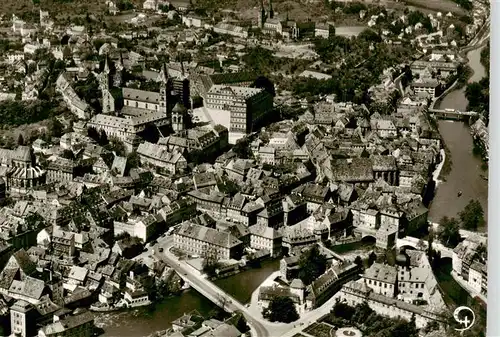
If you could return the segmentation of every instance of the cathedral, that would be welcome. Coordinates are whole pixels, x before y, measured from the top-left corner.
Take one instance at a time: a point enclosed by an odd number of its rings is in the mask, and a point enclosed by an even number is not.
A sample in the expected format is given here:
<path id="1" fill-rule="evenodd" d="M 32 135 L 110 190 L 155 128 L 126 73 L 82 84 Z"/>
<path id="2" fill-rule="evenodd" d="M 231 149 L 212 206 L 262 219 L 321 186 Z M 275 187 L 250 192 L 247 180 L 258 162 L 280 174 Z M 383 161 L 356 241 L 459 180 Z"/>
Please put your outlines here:
<path id="1" fill-rule="evenodd" d="M 261 0 L 261 9 L 259 13 L 258 22 L 258 24 L 259 28 L 263 29 L 265 26 L 266 21 L 269 19 L 274 20 L 274 11 L 272 5 L 272 0 L 269 0 L 269 10 L 267 14 L 264 7 L 264 5 L 263 0 Z"/>
<path id="2" fill-rule="evenodd" d="M 100 87 L 102 94 L 102 113 L 96 115 L 89 121 L 88 126 L 105 132 L 108 137 L 115 137 L 123 141 L 129 151 L 133 149 L 140 141 L 138 134 L 145 130 L 149 126 L 153 125 L 159 128 L 169 125 L 172 131 L 176 133 L 184 130 L 187 110 L 182 103 L 182 98 L 174 92 L 173 79 L 169 77 L 165 64 L 163 66 L 160 75 L 160 92 L 154 92 L 122 87 L 124 71 L 123 63 L 119 61 L 111 67 L 110 62 L 106 58 L 104 69 L 100 75 Z"/>

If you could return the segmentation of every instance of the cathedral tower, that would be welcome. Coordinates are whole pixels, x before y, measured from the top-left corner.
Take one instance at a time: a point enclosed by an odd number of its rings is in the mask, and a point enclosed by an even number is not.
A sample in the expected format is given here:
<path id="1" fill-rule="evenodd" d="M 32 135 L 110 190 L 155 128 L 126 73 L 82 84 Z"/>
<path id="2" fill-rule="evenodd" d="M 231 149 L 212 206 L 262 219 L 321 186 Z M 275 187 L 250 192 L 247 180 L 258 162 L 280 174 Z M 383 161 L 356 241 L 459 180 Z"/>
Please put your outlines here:
<path id="1" fill-rule="evenodd" d="M 261 0 L 261 7 L 258 18 L 258 25 L 260 29 L 263 29 L 265 21 L 266 21 L 266 12 L 264 8 L 263 0 Z"/>
<path id="2" fill-rule="evenodd" d="M 111 73 L 108 61 L 108 57 L 106 56 L 105 64 L 103 72 L 101 74 L 101 81 L 102 103 L 102 112 L 106 114 L 115 111 L 115 102 L 110 90 L 111 85 L 111 81 L 110 74 Z"/>
<path id="3" fill-rule="evenodd" d="M 274 11 L 272 5 L 272 0 L 269 0 L 269 18 L 272 19 L 274 18 Z"/>

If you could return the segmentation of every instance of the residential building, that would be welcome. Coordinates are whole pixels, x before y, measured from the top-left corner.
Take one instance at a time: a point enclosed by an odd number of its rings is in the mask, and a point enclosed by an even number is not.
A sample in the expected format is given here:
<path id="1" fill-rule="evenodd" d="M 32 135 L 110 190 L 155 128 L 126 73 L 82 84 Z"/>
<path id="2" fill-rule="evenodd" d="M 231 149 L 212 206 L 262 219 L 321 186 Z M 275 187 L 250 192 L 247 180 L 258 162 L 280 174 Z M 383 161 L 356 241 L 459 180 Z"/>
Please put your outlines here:
<path id="1" fill-rule="evenodd" d="M 230 35 L 235 37 L 244 38 L 242 39 L 248 38 L 248 31 L 243 27 L 238 26 L 227 23 L 222 22 L 217 24 L 213 27 L 214 32 L 220 34 L 226 35 Z"/>
<path id="2" fill-rule="evenodd" d="M 148 166 L 153 167 L 160 171 L 160 172 L 167 173 L 174 175 L 184 171 L 187 167 L 187 162 L 182 153 L 175 150 L 170 152 L 168 146 L 145 142 L 138 146 L 137 153 L 139 156 L 142 164 Z"/>
<path id="3" fill-rule="evenodd" d="M 73 315 L 71 315 L 58 319 L 54 319 L 54 323 L 45 326 L 39 330 L 38 337 L 68 337 L 72 336 L 89 337 L 93 336 L 94 324 L 94 317 L 92 313 L 86 310 L 85 312 Z"/>

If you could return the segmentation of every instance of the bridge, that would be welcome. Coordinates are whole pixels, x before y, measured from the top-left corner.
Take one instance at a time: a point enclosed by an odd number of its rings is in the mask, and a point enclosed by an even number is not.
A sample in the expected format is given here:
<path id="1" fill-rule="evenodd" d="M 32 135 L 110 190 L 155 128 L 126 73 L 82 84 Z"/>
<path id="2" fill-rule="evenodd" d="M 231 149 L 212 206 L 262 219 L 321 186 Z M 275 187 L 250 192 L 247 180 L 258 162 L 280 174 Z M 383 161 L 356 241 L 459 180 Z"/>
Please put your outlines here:
<path id="1" fill-rule="evenodd" d="M 238 311 L 242 312 L 252 330 L 253 335 L 261 337 L 270 337 L 270 330 L 260 322 L 262 318 L 258 317 L 255 317 L 247 308 L 217 286 L 200 275 L 198 275 L 183 261 L 178 260 L 176 256 L 169 252 L 168 247 L 163 253 L 155 252 L 155 257 L 164 262 L 176 271 L 178 275 L 194 289 L 218 306 L 231 313 Z"/>
<path id="2" fill-rule="evenodd" d="M 455 109 L 429 109 L 428 112 L 434 114 L 437 118 L 441 119 L 450 120 L 468 120 L 470 117 L 478 115 L 478 113 L 473 111 L 462 112 Z"/>
<path id="3" fill-rule="evenodd" d="M 406 236 L 406 237 L 397 239 L 396 246 L 398 249 L 402 247 L 407 246 L 417 249 L 423 249 L 421 248 L 428 249 L 428 241 L 419 239 L 414 237 Z M 453 250 L 449 248 L 438 242 L 432 242 L 432 248 L 437 251 L 441 253 L 441 258 L 452 258 L 453 254 Z M 422 242 L 424 246 L 422 248 Z"/>
<path id="4" fill-rule="evenodd" d="M 213 283 L 205 278 L 201 275 L 185 262 L 180 260 L 174 255 L 169 250 L 173 243 L 171 236 L 158 240 L 162 242 L 156 245 L 163 247 L 163 252 L 159 252 L 156 248 L 154 251 L 154 258 L 162 261 L 175 270 L 180 277 L 194 289 L 218 306 L 226 311 L 231 312 L 239 311 L 244 315 L 251 330 L 251 337 L 291 337 L 307 325 L 319 319 L 330 312 L 335 303 L 335 297 L 331 298 L 318 308 L 302 313 L 299 319 L 291 324 L 266 321 L 260 313 L 260 306 L 257 313 L 252 307 L 248 308 L 235 299 Z"/>

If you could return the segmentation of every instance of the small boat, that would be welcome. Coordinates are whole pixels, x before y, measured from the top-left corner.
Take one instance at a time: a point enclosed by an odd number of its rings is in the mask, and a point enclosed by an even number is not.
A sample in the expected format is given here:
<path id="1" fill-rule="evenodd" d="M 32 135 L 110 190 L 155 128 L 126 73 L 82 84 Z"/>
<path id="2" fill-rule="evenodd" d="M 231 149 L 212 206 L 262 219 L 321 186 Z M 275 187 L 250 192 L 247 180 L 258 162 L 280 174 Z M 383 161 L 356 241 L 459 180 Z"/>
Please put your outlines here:
<path id="1" fill-rule="evenodd" d="M 463 196 L 462 195 L 462 191 L 459 191 L 457 195 L 459 197 Z"/>
<path id="2" fill-rule="evenodd" d="M 484 175 L 481 175 L 481 178 L 486 181 L 488 181 L 488 176 Z"/>

